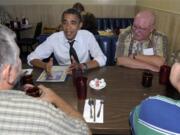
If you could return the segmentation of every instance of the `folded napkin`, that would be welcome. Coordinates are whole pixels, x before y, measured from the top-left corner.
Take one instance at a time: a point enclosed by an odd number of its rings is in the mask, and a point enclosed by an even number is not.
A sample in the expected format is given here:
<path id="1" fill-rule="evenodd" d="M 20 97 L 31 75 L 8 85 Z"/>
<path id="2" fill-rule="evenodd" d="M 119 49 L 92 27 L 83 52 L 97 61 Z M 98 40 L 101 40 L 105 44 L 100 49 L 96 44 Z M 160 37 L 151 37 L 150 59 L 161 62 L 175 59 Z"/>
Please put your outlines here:
<path id="1" fill-rule="evenodd" d="M 85 102 L 83 116 L 86 122 L 91 123 L 103 123 L 104 121 L 104 104 L 102 104 L 101 109 L 101 111 L 99 117 L 97 117 L 98 112 L 100 108 L 101 100 L 100 99 L 96 99 L 95 104 L 95 122 L 94 119 L 94 107 L 92 104 L 92 112 L 93 118 L 90 118 L 90 105 L 88 103 L 89 99 L 86 99 Z"/>
<path id="2" fill-rule="evenodd" d="M 28 75 L 32 74 L 33 69 L 22 69 L 22 73 L 26 75 Z"/>

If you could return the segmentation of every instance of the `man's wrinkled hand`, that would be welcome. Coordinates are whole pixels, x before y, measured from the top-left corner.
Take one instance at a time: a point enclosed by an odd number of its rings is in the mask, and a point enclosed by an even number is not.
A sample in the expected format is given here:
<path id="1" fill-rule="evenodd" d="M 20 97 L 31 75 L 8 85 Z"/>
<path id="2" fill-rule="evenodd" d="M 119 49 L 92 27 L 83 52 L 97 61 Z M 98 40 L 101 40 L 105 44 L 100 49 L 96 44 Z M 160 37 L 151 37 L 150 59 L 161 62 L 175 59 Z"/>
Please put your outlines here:
<path id="1" fill-rule="evenodd" d="M 49 88 L 46 87 L 42 85 L 39 85 L 38 87 L 41 91 L 42 94 L 41 95 L 39 98 L 40 99 L 46 101 L 50 103 L 55 104 L 55 99 L 56 101 L 57 96 L 54 91 L 53 91 Z"/>

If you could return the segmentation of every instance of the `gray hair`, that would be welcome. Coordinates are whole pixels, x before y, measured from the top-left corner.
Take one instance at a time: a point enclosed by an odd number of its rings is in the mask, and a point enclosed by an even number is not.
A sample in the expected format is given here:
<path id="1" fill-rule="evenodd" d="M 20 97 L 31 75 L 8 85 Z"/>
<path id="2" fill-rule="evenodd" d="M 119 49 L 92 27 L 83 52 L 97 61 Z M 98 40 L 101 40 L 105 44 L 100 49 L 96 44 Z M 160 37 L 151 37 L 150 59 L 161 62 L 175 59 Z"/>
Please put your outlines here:
<path id="1" fill-rule="evenodd" d="M 17 45 L 15 41 L 15 38 L 16 36 L 14 32 L 5 26 L 0 24 L 0 65 L 6 64 L 10 64 L 15 65 L 13 64 L 17 63 L 17 59 L 19 55 L 19 47 L 18 49 Z"/>

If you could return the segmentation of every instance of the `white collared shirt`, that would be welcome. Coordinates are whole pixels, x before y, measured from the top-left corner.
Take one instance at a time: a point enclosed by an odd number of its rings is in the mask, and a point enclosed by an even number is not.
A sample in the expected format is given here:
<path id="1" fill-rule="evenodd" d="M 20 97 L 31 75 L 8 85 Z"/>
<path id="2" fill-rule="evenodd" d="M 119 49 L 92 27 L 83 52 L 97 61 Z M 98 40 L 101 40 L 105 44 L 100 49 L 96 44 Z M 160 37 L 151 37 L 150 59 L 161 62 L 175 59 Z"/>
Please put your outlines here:
<path id="1" fill-rule="evenodd" d="M 61 31 L 53 34 L 47 38 L 47 40 L 38 46 L 35 50 L 35 51 L 28 55 L 28 61 L 29 65 L 31 65 L 30 62 L 31 60 L 36 59 L 42 59 L 40 60 L 47 58 L 53 53 L 59 65 L 67 65 L 71 64 L 69 53 L 70 46 L 67 39 L 66 38 L 63 31 Z M 106 63 L 107 58 L 106 57 L 101 50 L 93 34 L 92 34 L 86 30 L 79 30 L 76 35 L 74 44 L 73 45 L 74 49 L 75 49 L 80 62 L 80 63 L 84 63 L 90 61 L 90 54 L 92 58 L 93 56 L 93 60 L 95 60 L 98 62 L 99 66 L 104 66 Z"/>

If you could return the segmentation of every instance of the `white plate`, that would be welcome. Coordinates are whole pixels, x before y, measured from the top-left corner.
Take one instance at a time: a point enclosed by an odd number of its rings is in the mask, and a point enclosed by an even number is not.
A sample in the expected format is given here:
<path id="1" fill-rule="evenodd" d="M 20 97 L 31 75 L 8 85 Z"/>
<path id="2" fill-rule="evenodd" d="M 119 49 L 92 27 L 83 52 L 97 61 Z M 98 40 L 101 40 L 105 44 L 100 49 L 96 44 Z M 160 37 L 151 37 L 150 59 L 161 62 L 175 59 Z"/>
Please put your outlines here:
<path id="1" fill-rule="evenodd" d="M 91 80 L 89 84 L 90 87 L 96 90 L 100 90 L 106 87 L 106 83 L 105 81 L 102 85 L 101 83 L 101 86 L 97 87 L 94 85 L 93 85 L 92 81 L 93 81 L 95 80 Z"/>

